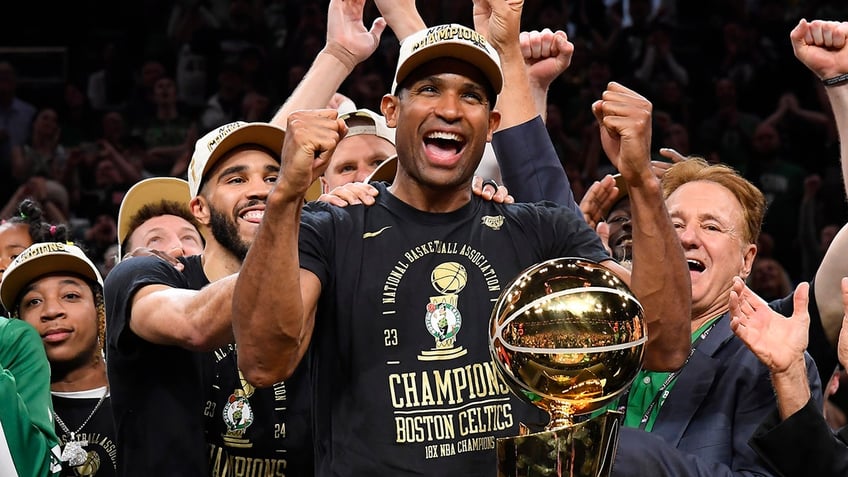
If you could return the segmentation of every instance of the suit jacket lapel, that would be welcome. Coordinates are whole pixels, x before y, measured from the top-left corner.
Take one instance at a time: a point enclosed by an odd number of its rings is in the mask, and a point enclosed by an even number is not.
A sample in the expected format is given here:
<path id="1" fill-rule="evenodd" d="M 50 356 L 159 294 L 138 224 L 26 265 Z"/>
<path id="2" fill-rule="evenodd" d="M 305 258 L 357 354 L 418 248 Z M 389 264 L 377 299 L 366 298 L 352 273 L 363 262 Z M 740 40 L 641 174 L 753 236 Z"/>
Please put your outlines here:
<path id="1" fill-rule="evenodd" d="M 733 334 L 729 326 L 728 314 L 724 314 L 715 325 L 707 337 L 700 344 L 688 362 L 680 373 L 666 400 L 660 410 L 652 431 L 672 445 L 677 446 L 694 415 L 700 407 L 713 385 L 716 373 L 719 367 L 715 355 L 721 347 Z"/>

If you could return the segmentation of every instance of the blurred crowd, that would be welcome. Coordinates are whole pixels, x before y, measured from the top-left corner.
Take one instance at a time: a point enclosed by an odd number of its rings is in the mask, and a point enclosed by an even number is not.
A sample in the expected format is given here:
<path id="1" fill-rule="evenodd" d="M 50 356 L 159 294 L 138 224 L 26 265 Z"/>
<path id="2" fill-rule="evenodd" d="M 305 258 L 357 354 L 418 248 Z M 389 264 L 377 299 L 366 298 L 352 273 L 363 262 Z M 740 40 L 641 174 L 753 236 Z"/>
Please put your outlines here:
<path id="1" fill-rule="evenodd" d="M 268 121 L 291 92 L 325 43 L 327 1 L 233 0 L 146 0 L 118 7 L 99 2 L 61 6 L 39 29 L 17 32 L 6 51 L 35 46 L 65 46 L 68 62 L 62 84 L 47 85 L 31 81 L 33 62 L 10 53 L 0 60 L 0 216 L 8 219 L 26 196 L 40 202 L 49 220 L 70 224 L 73 238 L 86 244 L 91 256 L 107 273 L 115 251 L 117 210 L 124 192 L 136 182 L 150 176 L 184 176 L 195 140 L 211 129 L 234 120 Z M 527 0 L 524 7 L 523 30 L 564 29 L 576 48 L 570 68 L 551 85 L 546 124 L 578 200 L 591 183 L 612 170 L 598 143 L 597 125 L 589 107 L 612 79 L 644 93 L 654 104 L 653 151 L 665 146 L 733 166 L 764 191 L 769 206 L 760 243 L 760 260 L 752 275 L 752 285 L 763 297 L 784 296 L 795 281 L 810 279 L 827 245 L 847 216 L 840 179 L 835 126 L 821 83 L 794 59 L 786 34 L 797 18 L 848 18 L 848 5 L 843 2 L 780 0 L 693 2 L 665 0 Z M 397 39 L 387 29 L 377 53 L 357 67 L 339 91 L 362 107 L 379 110 L 380 97 L 389 89 L 398 52 Z M 420 1 L 418 7 L 427 25 L 458 20 L 471 25 L 470 10 L 463 1 Z M 80 23 L 62 21 L 73 9 L 84 14 Z M 366 6 L 366 24 L 378 16 L 375 5 Z M 73 34 L 83 27 L 87 35 Z"/>

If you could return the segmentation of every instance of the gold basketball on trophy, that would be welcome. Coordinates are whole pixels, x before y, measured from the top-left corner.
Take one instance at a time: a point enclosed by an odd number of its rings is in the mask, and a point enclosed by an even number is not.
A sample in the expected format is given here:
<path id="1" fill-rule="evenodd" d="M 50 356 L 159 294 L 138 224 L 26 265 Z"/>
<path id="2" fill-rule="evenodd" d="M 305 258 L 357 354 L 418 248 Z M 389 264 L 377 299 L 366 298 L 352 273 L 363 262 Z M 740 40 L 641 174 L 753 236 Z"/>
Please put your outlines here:
<path id="1" fill-rule="evenodd" d="M 516 394 L 550 414 L 552 422 L 545 428 L 549 431 L 565 430 L 565 434 L 573 433 L 573 416 L 587 413 L 600 409 L 626 390 L 640 370 L 646 336 L 642 307 L 625 283 L 604 266 L 584 259 L 574 258 L 560 258 L 533 265 L 506 285 L 495 306 L 490 320 L 490 350 L 497 367 Z M 600 434 L 591 445 L 598 447 L 596 456 L 584 449 L 580 452 L 594 468 L 585 475 L 601 475 L 596 467 L 608 465 L 617 440 L 617 416 L 595 426 Z M 509 452 L 536 454 L 537 450 L 523 440 L 508 443 Z M 539 441 L 543 447 L 550 446 L 559 436 L 552 434 Z M 500 475 L 535 475 L 510 469 Z M 516 455 L 508 466 L 514 466 L 528 455 Z M 569 475 L 584 475 L 578 471 Z M 606 439 L 606 446 L 599 442 Z"/>

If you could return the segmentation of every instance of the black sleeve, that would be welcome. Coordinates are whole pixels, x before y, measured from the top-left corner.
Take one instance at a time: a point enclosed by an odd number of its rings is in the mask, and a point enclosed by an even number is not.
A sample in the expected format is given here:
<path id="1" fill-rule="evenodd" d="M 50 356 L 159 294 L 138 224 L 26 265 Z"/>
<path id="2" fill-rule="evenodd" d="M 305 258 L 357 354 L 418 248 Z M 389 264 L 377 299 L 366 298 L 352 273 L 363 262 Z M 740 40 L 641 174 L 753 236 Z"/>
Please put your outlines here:
<path id="1" fill-rule="evenodd" d="M 319 279 L 323 289 L 327 288 L 330 278 L 330 260 L 329 255 L 334 248 L 333 211 L 330 205 L 319 202 L 309 202 L 303 209 L 301 217 L 299 240 L 299 250 L 300 268 L 308 270 L 316 275 Z"/>
<path id="2" fill-rule="evenodd" d="M 833 435 L 822 414 L 819 406 L 811 399 L 806 406 L 781 423 L 776 412 L 770 415 L 757 430 L 751 440 L 751 445 L 764 460 L 786 477 L 816 476 L 821 477 L 848 475 L 848 448 L 843 441 Z"/>
<path id="3" fill-rule="evenodd" d="M 492 144 L 505 186 L 517 202 L 536 202 L 545 200 L 554 202 L 580 213 L 566 174 L 557 155 L 541 117 L 537 117 L 531 120 L 495 133 L 492 140 Z"/>
<path id="4" fill-rule="evenodd" d="M 599 262 L 611 259 L 596 232 L 589 227 L 583 218 L 582 214 L 576 213 L 571 209 L 548 202 L 542 202 L 538 204 L 546 215 L 552 216 L 550 223 L 555 224 L 547 230 L 553 235 L 545 241 L 554 247 L 546 255 L 551 258 L 564 257 L 579 257 Z M 543 225 L 541 231 L 547 231 Z"/>
<path id="5" fill-rule="evenodd" d="M 123 345 L 129 345 L 132 337 L 138 338 L 129 330 L 130 311 L 132 299 L 137 291 L 146 285 L 160 284 L 178 288 L 189 288 L 185 278 L 174 266 L 157 257 L 151 256 L 129 258 L 121 262 L 108 274 L 104 284 L 104 296 L 106 308 L 107 330 L 107 348 L 117 348 L 119 340 Z"/>

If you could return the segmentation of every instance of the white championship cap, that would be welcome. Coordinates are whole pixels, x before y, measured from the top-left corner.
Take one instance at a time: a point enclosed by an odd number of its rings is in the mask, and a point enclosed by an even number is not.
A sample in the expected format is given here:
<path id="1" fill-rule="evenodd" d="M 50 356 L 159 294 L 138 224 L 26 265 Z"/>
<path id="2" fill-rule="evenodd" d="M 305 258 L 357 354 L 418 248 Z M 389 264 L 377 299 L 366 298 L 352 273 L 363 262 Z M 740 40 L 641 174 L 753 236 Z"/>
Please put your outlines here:
<path id="1" fill-rule="evenodd" d="M 397 95 L 397 86 L 412 72 L 421 65 L 438 58 L 455 58 L 466 62 L 478 68 L 490 82 L 495 94 L 499 94 L 503 84 L 503 78 L 498 54 L 488 43 L 484 37 L 472 29 L 458 24 L 448 24 L 431 27 L 417 32 L 404 39 L 400 48 L 398 64 L 391 92 Z"/>
<path id="2" fill-rule="evenodd" d="M 266 148 L 279 160 L 281 155 L 285 133 L 283 129 L 268 123 L 256 122 L 249 123 L 237 121 L 219 127 L 209 132 L 198 140 L 188 169 L 188 179 L 190 198 L 197 197 L 204 176 L 222 156 L 235 148 L 243 145 L 254 144 Z"/>
<path id="3" fill-rule="evenodd" d="M 0 300 L 7 310 L 13 310 L 15 302 L 24 288 L 30 283 L 41 276 L 58 272 L 66 272 L 81 276 L 103 287 L 103 281 L 98 270 L 81 249 L 76 246 L 61 242 L 44 242 L 31 245 L 14 259 L 4 273 L 2 283 L 0 283 Z"/>

